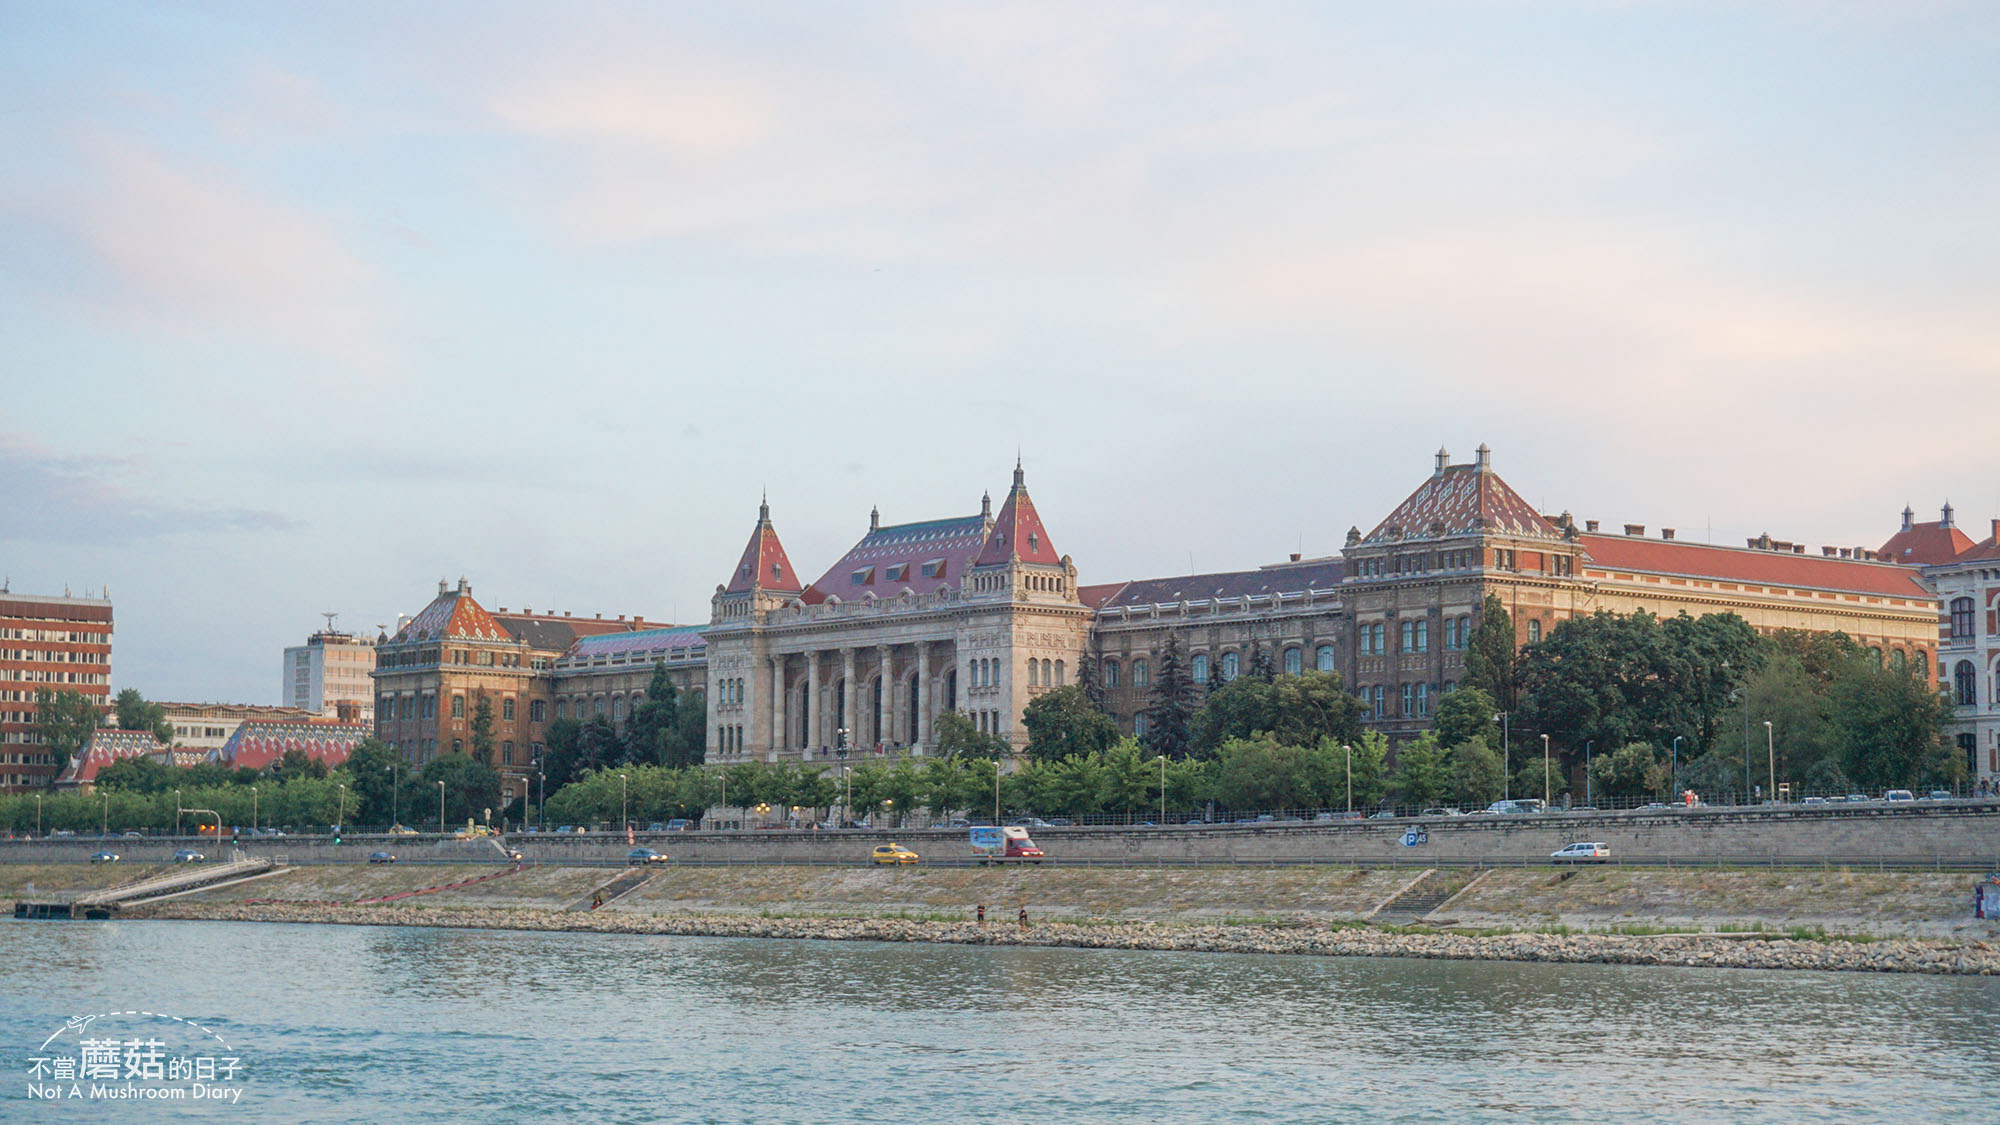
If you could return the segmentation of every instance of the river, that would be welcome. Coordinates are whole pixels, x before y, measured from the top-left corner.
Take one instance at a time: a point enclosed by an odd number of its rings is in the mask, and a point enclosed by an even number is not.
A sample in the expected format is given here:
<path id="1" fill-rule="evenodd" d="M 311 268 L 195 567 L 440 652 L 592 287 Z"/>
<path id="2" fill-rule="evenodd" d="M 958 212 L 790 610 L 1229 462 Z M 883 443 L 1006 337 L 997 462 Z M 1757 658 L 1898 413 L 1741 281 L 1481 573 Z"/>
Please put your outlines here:
<path id="1" fill-rule="evenodd" d="M 630 935 L 123 920 L 109 923 L 0 922 L 0 1033 L 18 1069 L 0 1097 L 4 1119 L 160 1120 L 395 1121 L 447 1115 L 467 1120 L 874 1122 L 1575 1121 L 1994 1121 L 2000 1117 L 2000 979 L 1693 969 L 690 938 Z M 144 1043 L 148 1024 L 234 1058 L 237 1101 L 40 1103 L 54 1085 L 27 1078 L 66 1042 L 42 1045 L 71 1015 L 105 1014 L 73 1035 Z"/>

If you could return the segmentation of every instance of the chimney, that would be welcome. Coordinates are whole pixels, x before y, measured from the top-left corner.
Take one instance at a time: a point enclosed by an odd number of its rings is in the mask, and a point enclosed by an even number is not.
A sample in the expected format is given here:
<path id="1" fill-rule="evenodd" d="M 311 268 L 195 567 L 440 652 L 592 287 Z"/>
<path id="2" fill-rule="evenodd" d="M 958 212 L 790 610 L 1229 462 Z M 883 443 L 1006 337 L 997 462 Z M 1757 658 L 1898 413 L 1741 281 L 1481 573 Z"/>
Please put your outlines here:
<path id="1" fill-rule="evenodd" d="M 2000 543 L 2000 517 L 1992 520 L 1991 528 L 1992 532 L 1991 538 L 1997 543 Z"/>
<path id="2" fill-rule="evenodd" d="M 1441 446 L 1435 456 L 1435 470 L 1434 475 L 1441 475 L 1446 468 L 1448 464 L 1449 455 L 1447 450 Z"/>
<path id="3" fill-rule="evenodd" d="M 595 619 L 602 620 L 602 616 L 601 612 L 595 614 Z"/>
<path id="4" fill-rule="evenodd" d="M 501 606 L 497 608 L 496 612 L 501 613 L 506 613 L 507 611 L 506 606 Z"/>
<path id="5" fill-rule="evenodd" d="M 1837 557 L 1838 553 L 1837 547 L 1829 546 L 1822 546 L 1821 550 L 1824 557 Z"/>
<path id="6" fill-rule="evenodd" d="M 1901 512 L 1902 518 L 1901 531 L 1912 531 L 1914 513 L 1911 507 L 1906 504 L 1905 509 Z"/>
<path id="7" fill-rule="evenodd" d="M 1628 524 L 1624 524 L 1624 535 L 1634 537 L 1642 537 L 1645 533 L 1645 526 L 1640 524 Z"/>
<path id="8" fill-rule="evenodd" d="M 567 618 L 571 616 L 571 611 L 563 611 L 563 617 Z"/>
<path id="9" fill-rule="evenodd" d="M 1599 531 L 1599 521 L 1593 519 L 1585 521 L 1585 531 L 1591 533 L 1595 533 Z"/>
<path id="10" fill-rule="evenodd" d="M 1663 528 L 1661 531 L 1661 538 L 1664 540 L 1673 540 L 1675 537 L 1675 529 L 1669 528 Z"/>
<path id="11" fill-rule="evenodd" d="M 1292 552 L 1289 557 L 1291 562 L 1296 563 L 1301 560 L 1301 552 Z"/>
<path id="12" fill-rule="evenodd" d="M 438 584 L 438 594 L 441 596 L 449 592 L 448 580 L 441 577 Z"/>
<path id="13" fill-rule="evenodd" d="M 879 507 L 871 507 L 870 522 L 869 529 L 871 533 L 879 531 Z"/>
<path id="14" fill-rule="evenodd" d="M 1491 471 L 1491 455 L 1489 447 L 1483 441 L 1477 450 L 1477 468 L 1481 471 Z"/>
<path id="15" fill-rule="evenodd" d="M 620 613 L 617 617 L 617 621 L 624 621 L 626 616 Z"/>
<path id="16" fill-rule="evenodd" d="M 1941 518 L 1940 527 L 1947 530 L 1954 528 L 1954 508 L 1946 501 L 1941 510 Z"/>
<path id="17" fill-rule="evenodd" d="M 1796 555 L 1801 555 L 1805 554 L 1805 545 L 1801 544 L 1794 544 L 1792 547 L 1792 553 Z"/>

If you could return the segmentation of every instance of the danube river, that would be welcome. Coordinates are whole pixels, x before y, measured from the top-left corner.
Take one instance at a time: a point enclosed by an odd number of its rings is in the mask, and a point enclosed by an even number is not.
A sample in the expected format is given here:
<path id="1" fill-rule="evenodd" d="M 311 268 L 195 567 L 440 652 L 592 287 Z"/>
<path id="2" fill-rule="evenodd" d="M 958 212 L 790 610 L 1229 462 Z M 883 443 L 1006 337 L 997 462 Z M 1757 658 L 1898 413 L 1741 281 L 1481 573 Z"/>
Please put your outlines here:
<path id="1" fill-rule="evenodd" d="M 461 930 L 185 922 L 40 923 L 0 921 L 0 1033 L 17 1068 L 0 1119 L 138 1120 L 202 1117 L 262 1121 L 523 1120 L 853 1122 L 1154 1122 L 1426 1120 L 1561 1121 L 1995 1121 L 2000 1108 L 2000 979 L 783 941 Z M 49 1104 L 29 1097 L 29 1071 L 68 1016 L 101 1013 L 107 1041 L 143 1017 L 231 1056 L 239 1102 Z"/>

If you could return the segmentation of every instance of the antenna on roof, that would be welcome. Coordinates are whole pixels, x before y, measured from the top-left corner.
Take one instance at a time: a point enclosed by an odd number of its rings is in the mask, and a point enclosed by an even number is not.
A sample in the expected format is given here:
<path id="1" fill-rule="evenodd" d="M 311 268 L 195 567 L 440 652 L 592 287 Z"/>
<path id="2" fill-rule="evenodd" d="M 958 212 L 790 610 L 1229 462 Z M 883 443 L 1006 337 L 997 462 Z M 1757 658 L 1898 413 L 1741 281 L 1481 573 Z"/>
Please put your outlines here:
<path id="1" fill-rule="evenodd" d="M 335 612 L 321 611 L 320 616 L 326 618 L 327 624 L 326 631 L 330 633 L 335 631 L 335 620 L 339 614 Z"/>

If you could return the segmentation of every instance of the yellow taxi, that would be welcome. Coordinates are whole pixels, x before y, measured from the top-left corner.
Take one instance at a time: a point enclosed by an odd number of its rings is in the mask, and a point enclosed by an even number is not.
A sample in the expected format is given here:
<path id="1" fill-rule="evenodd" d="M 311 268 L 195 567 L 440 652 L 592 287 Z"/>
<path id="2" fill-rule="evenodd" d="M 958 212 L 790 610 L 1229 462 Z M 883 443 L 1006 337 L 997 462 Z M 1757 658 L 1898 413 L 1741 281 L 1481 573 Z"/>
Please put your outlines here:
<path id="1" fill-rule="evenodd" d="M 875 847 L 870 860 L 875 864 L 915 864 L 919 862 L 919 855 L 901 844 L 892 843 Z"/>

